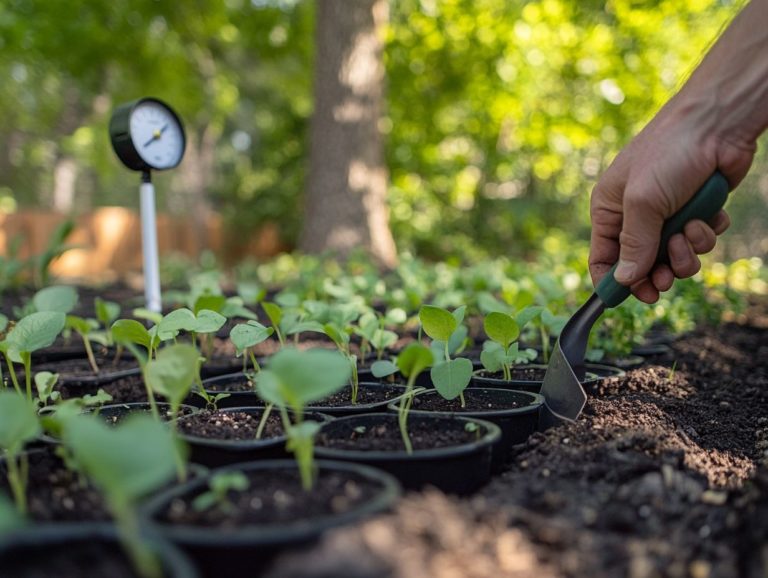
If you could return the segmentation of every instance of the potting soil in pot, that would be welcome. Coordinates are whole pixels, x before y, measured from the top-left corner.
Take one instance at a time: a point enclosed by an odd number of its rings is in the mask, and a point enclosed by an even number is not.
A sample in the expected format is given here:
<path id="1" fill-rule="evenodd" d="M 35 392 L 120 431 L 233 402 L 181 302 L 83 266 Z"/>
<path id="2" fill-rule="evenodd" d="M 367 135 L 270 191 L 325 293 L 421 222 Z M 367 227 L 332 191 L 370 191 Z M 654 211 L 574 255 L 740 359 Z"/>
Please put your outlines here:
<path id="1" fill-rule="evenodd" d="M 180 433 L 201 438 L 221 440 L 246 441 L 255 441 L 258 428 L 262 413 L 249 413 L 234 411 L 219 411 L 203 410 L 192 416 L 179 421 L 178 426 Z M 267 419 L 261 437 L 263 439 L 275 438 L 284 435 L 281 417 L 278 411 L 273 411 Z"/>

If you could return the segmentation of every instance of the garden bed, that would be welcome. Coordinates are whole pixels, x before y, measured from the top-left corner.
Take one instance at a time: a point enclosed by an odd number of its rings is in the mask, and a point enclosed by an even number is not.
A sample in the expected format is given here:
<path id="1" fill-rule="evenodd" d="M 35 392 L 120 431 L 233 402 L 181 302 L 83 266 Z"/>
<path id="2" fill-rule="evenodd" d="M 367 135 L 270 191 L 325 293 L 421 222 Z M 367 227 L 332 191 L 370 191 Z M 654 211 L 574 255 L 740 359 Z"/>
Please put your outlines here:
<path id="1" fill-rule="evenodd" d="M 764 318 L 753 317 L 748 325 L 727 324 L 717 329 L 701 329 L 677 341 L 663 365 L 651 364 L 606 381 L 591 398 L 580 421 L 533 436 L 517 449 L 509 468 L 473 497 L 461 500 L 433 490 L 406 495 L 395 512 L 327 535 L 315 548 L 283 555 L 272 568 L 269 577 L 417 577 L 579 576 L 604 577 L 626 576 L 763 577 L 768 549 L 768 338 Z"/>

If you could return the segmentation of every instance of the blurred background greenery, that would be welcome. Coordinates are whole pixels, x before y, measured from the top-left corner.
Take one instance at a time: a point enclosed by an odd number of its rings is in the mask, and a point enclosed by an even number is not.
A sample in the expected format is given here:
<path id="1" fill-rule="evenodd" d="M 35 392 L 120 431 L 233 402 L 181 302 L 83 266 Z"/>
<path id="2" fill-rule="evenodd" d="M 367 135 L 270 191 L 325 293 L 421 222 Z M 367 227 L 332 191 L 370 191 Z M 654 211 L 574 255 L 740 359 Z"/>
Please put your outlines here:
<path id="1" fill-rule="evenodd" d="M 742 3 L 725 0 L 536 0 L 391 0 L 384 40 L 387 103 L 379 127 L 385 138 L 390 225 L 399 249 L 430 259 L 472 259 L 485 256 L 535 258 L 543 244 L 550 251 L 588 240 L 588 195 L 597 177 L 614 156 L 677 89 Z M 138 206 L 137 181 L 115 159 L 106 133 L 109 115 L 116 104 L 151 94 L 173 104 L 185 121 L 189 139 L 186 160 L 175 172 L 157 178 L 160 210 L 181 216 L 203 205 L 221 214 L 235 231 L 256 229 L 267 222 L 277 223 L 283 242 L 294 247 L 300 232 L 313 99 L 315 3 L 308 0 L 5 0 L 0 6 L 0 196 L 0 211 L 11 212 L 27 207 L 53 208 L 74 215 L 102 205 Z M 729 204 L 735 225 L 720 245 L 718 258 L 763 257 L 768 247 L 765 223 L 768 175 L 765 152 L 760 152 L 751 174 Z"/>

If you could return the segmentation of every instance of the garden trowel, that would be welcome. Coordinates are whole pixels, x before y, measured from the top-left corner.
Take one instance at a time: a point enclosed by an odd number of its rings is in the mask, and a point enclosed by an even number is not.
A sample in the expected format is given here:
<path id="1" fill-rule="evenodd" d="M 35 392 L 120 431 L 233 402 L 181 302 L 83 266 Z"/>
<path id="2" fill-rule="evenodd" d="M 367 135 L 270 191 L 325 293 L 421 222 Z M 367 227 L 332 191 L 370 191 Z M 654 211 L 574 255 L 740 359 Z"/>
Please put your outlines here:
<path id="1" fill-rule="evenodd" d="M 629 288 L 618 283 L 614 278 L 615 264 L 597 286 L 595 291 L 582 307 L 571 317 L 561 332 L 551 354 L 541 391 L 545 401 L 540 420 L 540 429 L 546 429 L 563 421 L 573 421 L 579 416 L 586 402 L 587 397 L 578 376 L 584 374 L 583 363 L 589 336 L 592 326 L 605 309 L 618 306 L 632 293 Z M 730 186 L 721 173 L 715 172 L 688 202 L 674 215 L 664 222 L 656 263 L 668 263 L 667 246 L 671 236 L 682 231 L 688 221 L 696 219 L 708 222 L 720 211 L 727 199 Z"/>

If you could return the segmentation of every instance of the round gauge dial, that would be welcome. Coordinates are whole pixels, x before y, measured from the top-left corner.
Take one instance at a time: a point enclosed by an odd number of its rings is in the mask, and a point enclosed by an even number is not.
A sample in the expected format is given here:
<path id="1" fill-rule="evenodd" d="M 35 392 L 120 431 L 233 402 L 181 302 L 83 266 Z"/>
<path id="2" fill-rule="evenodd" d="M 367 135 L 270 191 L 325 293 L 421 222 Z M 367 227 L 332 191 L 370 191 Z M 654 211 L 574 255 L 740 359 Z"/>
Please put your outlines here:
<path id="1" fill-rule="evenodd" d="M 130 168 L 136 170 L 163 170 L 173 168 L 179 164 L 183 156 L 185 148 L 185 136 L 182 124 L 178 116 L 168 105 L 157 99 L 145 98 L 118 107 L 113 114 L 110 124 L 110 134 L 113 146 L 119 158 Z"/>

